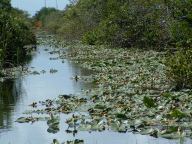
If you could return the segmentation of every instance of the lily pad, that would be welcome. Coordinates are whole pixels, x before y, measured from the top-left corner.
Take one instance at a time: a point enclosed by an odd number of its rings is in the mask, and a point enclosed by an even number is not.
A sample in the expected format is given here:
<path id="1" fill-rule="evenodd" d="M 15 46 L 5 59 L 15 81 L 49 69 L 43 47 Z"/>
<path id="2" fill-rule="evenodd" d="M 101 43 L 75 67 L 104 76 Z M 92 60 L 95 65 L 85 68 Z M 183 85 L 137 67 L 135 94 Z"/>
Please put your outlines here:
<path id="1" fill-rule="evenodd" d="M 153 99 L 149 97 L 145 96 L 143 100 L 144 105 L 149 108 L 156 107 L 155 101 Z"/>

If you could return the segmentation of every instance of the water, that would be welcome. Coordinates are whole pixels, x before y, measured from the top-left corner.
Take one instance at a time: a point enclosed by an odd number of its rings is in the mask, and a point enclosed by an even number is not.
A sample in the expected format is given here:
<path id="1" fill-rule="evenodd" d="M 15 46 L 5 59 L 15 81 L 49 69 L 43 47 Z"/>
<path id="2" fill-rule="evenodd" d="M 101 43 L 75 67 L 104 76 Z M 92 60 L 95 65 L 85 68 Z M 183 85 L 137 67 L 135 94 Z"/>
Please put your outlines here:
<path id="1" fill-rule="evenodd" d="M 72 134 L 68 134 L 64 131 L 67 129 L 67 125 L 65 123 L 66 115 L 60 115 L 61 122 L 60 123 L 60 131 L 55 134 L 48 133 L 47 130 L 48 127 L 45 121 L 37 122 L 30 124 L 20 124 L 15 122 L 16 119 L 22 116 L 24 111 L 31 108 L 28 105 L 36 101 L 40 101 L 48 99 L 52 99 L 56 98 L 61 94 L 80 94 L 83 89 L 89 89 L 91 85 L 81 82 L 82 81 L 77 82 L 70 78 L 76 75 L 87 75 L 89 74 L 86 70 L 82 69 L 77 65 L 65 59 L 63 64 L 62 60 L 51 60 L 49 58 L 58 57 L 58 54 L 50 54 L 49 51 L 51 51 L 51 47 L 44 45 L 38 46 L 36 54 L 33 56 L 32 60 L 28 65 L 29 69 L 40 71 L 45 70 L 46 73 L 38 75 L 31 75 L 21 76 L 15 80 L 8 80 L 0 84 L 0 144 L 51 144 L 52 140 L 56 138 L 61 142 L 68 141 L 66 140 L 83 139 L 85 142 L 85 144 L 176 144 L 181 142 L 178 140 L 169 140 L 161 138 L 157 139 L 149 136 L 145 136 L 137 134 L 127 133 L 126 134 L 113 132 L 109 131 L 99 132 L 78 132 L 75 138 Z M 52 74 L 49 72 L 51 68 L 58 70 L 58 72 Z M 191 141 L 187 139 L 184 143 L 191 143 Z M 46 48 L 48 51 L 45 51 Z"/>

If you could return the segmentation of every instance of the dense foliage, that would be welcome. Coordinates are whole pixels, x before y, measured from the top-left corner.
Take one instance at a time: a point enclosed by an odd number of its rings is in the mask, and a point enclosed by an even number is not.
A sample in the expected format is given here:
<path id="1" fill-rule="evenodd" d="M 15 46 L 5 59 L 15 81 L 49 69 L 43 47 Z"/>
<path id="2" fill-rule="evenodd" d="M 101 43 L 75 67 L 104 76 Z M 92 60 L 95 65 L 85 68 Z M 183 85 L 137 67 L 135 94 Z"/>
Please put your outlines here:
<path id="1" fill-rule="evenodd" d="M 35 38 L 33 34 L 31 29 L 29 27 L 31 26 L 29 21 L 27 18 L 27 14 L 24 12 L 20 10 L 12 8 L 10 4 L 10 1 L 6 0 L 4 0 L 0 2 L 0 62 L 2 66 L 14 66 L 22 62 L 25 56 L 27 51 L 24 47 L 25 45 L 34 44 L 35 42 Z"/>
<path id="2" fill-rule="evenodd" d="M 175 54 L 171 53 L 167 62 L 168 70 L 168 74 L 174 79 L 175 85 L 181 85 L 191 87 L 191 84 L 188 84 L 190 78 L 188 74 L 191 73 L 191 58 L 188 58 L 186 48 L 190 51 L 192 43 L 192 1 L 190 0 L 181 1 L 169 0 L 148 0 L 150 1 L 142 0 L 73 0 L 70 5 L 68 5 L 64 11 L 58 11 L 50 9 L 46 10 L 50 12 L 44 12 L 46 8 L 42 9 L 37 15 L 35 19 L 43 21 L 44 27 L 53 32 L 59 34 L 65 38 L 72 40 L 82 40 L 84 43 L 92 45 L 99 44 L 104 44 L 122 47 L 136 47 L 142 49 L 153 49 L 161 51 L 167 49 L 181 49 Z M 188 68 L 183 68 L 183 62 L 186 61 L 184 65 Z M 37 16 L 41 13 L 41 17 Z"/>
<path id="3" fill-rule="evenodd" d="M 39 20 L 42 20 L 46 27 L 55 32 L 59 33 L 71 39 L 83 39 L 83 41 L 89 44 L 105 43 L 110 44 L 127 47 L 138 47 L 147 48 L 151 47 L 157 49 L 162 49 L 170 45 L 187 45 L 191 44 L 192 30 L 191 26 L 192 18 L 191 14 L 192 4 L 191 0 L 182 1 L 164 0 L 166 1 L 156 0 L 152 0 L 148 1 L 142 0 L 135 0 L 131 1 L 123 0 L 77 0 L 72 3 L 66 7 L 66 9 L 62 12 L 49 8 L 44 8 L 34 17 Z"/>
<path id="4" fill-rule="evenodd" d="M 46 25 L 46 21 L 48 20 L 46 20 L 48 16 L 51 16 L 49 15 L 55 12 L 59 12 L 54 8 L 44 8 L 46 7 L 42 8 L 38 13 L 37 12 L 35 16 L 36 20 L 37 21 L 41 21 L 44 27 Z M 54 22 L 55 24 L 55 21 Z"/>
<path id="5" fill-rule="evenodd" d="M 166 65 L 168 66 L 168 70 L 167 74 L 170 79 L 176 87 L 175 87 L 176 89 L 174 90 L 179 90 L 183 88 L 192 88 L 192 49 L 187 49 L 183 50 L 181 49 L 178 51 L 173 55 L 168 58 L 167 57 Z"/>

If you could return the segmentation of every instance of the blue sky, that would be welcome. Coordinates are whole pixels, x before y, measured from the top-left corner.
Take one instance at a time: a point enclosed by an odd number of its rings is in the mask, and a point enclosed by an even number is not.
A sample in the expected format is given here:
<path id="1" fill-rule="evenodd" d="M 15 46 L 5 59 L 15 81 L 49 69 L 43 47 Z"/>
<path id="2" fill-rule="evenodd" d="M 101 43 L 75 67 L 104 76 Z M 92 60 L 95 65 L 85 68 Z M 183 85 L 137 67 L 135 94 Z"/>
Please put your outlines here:
<path id="1" fill-rule="evenodd" d="M 12 6 L 15 7 L 16 7 L 23 10 L 28 11 L 29 14 L 33 15 L 43 7 L 45 6 L 45 0 L 11 0 Z M 69 0 L 57 0 L 58 2 L 58 8 L 61 10 L 65 8 L 66 4 L 70 3 L 69 2 Z M 46 0 L 46 3 L 47 7 L 55 7 L 56 9 L 56 0 Z"/>

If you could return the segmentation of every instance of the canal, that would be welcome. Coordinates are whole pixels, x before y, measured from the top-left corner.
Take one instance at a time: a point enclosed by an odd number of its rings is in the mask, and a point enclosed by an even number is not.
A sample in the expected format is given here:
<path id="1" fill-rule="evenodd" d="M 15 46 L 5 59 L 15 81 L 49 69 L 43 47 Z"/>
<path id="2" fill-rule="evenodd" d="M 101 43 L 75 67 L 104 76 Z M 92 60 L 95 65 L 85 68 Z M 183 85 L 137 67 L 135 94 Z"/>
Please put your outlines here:
<path id="1" fill-rule="evenodd" d="M 47 131 L 48 127 L 46 121 L 41 121 L 33 123 L 19 123 L 15 122 L 18 118 L 24 116 L 23 112 L 32 109 L 29 105 L 34 102 L 42 101 L 48 99 L 52 99 L 56 98 L 60 95 L 65 94 L 72 94 L 81 95 L 82 90 L 86 90 L 91 88 L 91 84 L 81 81 L 76 81 L 71 77 L 77 76 L 84 76 L 89 75 L 89 72 L 81 68 L 76 64 L 67 59 L 59 59 L 59 52 L 52 53 L 56 49 L 49 45 L 38 45 L 35 53 L 33 54 L 32 59 L 25 67 L 30 72 L 26 75 L 20 75 L 17 79 L 11 80 L 7 80 L 0 83 L 0 144 L 51 144 L 54 138 L 61 142 L 64 142 L 68 140 L 83 139 L 86 144 L 175 144 L 181 142 L 178 140 L 169 140 L 161 138 L 156 139 L 152 137 L 138 134 L 128 133 L 119 133 L 110 131 L 98 132 L 79 132 L 75 135 L 66 133 L 67 126 L 65 123 L 67 115 L 61 114 L 60 117 L 60 130 L 56 133 L 50 133 Z M 186 140 L 185 143 L 190 143 L 190 140 Z"/>

